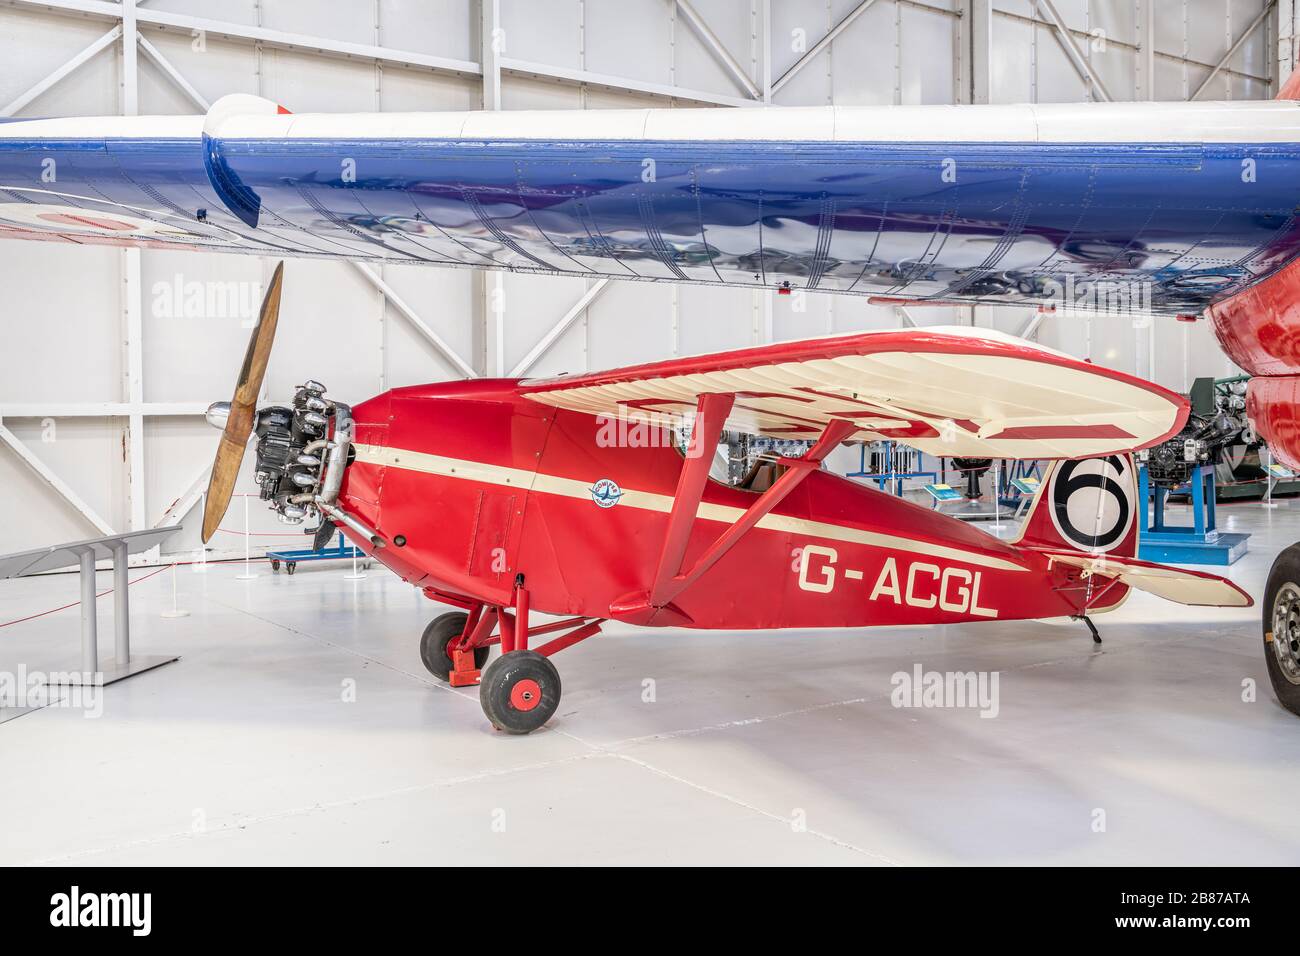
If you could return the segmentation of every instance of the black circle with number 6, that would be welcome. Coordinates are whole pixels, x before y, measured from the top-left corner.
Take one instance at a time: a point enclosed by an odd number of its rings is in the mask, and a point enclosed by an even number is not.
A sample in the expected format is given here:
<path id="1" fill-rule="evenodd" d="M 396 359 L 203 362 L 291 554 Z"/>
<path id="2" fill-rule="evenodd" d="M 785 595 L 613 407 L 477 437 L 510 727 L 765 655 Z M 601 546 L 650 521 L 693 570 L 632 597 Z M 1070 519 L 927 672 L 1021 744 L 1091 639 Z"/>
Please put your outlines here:
<path id="1" fill-rule="evenodd" d="M 1118 542 L 1127 530 L 1130 516 L 1130 504 L 1125 487 L 1108 475 L 1097 473 L 1074 474 L 1080 466 L 1090 461 L 1098 461 L 1110 466 L 1119 477 L 1125 474 L 1125 462 L 1121 457 L 1112 455 L 1102 459 L 1063 462 L 1053 482 L 1052 501 L 1056 525 L 1063 535 L 1079 547 L 1089 550 L 1105 550 Z M 1071 518 L 1069 504 L 1074 495 L 1088 489 L 1097 489 L 1099 494 L 1108 494 L 1115 499 L 1114 520 L 1110 527 L 1104 529 L 1097 527 L 1091 533 L 1078 528 Z M 1098 507 L 1098 518 L 1102 517 L 1104 509 Z"/>

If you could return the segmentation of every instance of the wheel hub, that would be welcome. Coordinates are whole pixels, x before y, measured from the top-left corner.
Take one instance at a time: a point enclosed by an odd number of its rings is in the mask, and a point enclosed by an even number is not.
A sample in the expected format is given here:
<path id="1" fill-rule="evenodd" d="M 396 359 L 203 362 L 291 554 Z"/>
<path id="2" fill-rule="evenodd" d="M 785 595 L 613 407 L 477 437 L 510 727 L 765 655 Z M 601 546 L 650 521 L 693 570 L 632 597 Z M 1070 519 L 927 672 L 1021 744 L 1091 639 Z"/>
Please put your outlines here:
<path id="1" fill-rule="evenodd" d="M 1291 683 L 1300 685 L 1300 588 L 1297 584 L 1288 582 L 1279 589 L 1274 601 L 1272 620 L 1273 639 L 1271 643 L 1276 660 L 1282 673 Z"/>
<path id="2" fill-rule="evenodd" d="M 510 702 L 515 709 L 521 711 L 531 711 L 541 703 L 541 686 L 533 679 L 524 679 L 519 681 L 510 690 Z"/>

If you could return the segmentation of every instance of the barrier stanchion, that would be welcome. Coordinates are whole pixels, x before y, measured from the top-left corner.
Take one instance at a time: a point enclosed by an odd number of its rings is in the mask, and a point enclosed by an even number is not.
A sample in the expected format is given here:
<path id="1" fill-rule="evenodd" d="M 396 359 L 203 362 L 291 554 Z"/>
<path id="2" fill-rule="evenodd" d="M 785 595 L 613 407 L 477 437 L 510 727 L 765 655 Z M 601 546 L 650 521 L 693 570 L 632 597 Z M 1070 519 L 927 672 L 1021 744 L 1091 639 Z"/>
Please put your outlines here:
<path id="1" fill-rule="evenodd" d="M 171 569 L 172 595 L 173 599 L 171 608 L 162 612 L 161 616 L 165 618 L 177 618 L 184 617 L 189 615 L 189 611 L 178 608 L 177 577 L 177 565 L 173 562 Z"/>
<path id="2" fill-rule="evenodd" d="M 359 570 L 358 563 L 358 555 L 359 549 L 353 544 L 352 553 L 352 569 L 351 573 L 344 576 L 344 580 L 359 580 L 367 578 L 366 572 Z"/>
<path id="3" fill-rule="evenodd" d="M 1273 474 L 1271 448 L 1265 445 L 1266 463 L 1265 468 L 1266 492 L 1264 498 L 1261 504 L 1263 508 L 1270 509 L 1278 508 L 1278 504 L 1272 500 L 1272 492 L 1277 479 Z"/>
<path id="4" fill-rule="evenodd" d="M 251 541 L 248 496 L 243 494 L 244 512 L 244 533 L 245 545 L 244 572 L 236 576 L 236 580 L 252 580 L 259 576 L 251 570 Z"/>
<path id="5" fill-rule="evenodd" d="M 198 548 L 197 558 L 191 565 L 191 570 L 195 573 L 205 573 L 207 569 L 206 552 L 206 545 L 201 542 Z M 206 492 L 200 495 L 198 510 L 200 514 L 206 514 Z"/>
<path id="6" fill-rule="evenodd" d="M 993 488 L 994 494 L 993 499 L 995 526 L 995 534 L 1000 538 L 1001 528 L 1000 518 L 1001 512 L 1001 467 L 1002 463 L 1000 459 L 995 459 L 994 464 L 994 483 Z"/>

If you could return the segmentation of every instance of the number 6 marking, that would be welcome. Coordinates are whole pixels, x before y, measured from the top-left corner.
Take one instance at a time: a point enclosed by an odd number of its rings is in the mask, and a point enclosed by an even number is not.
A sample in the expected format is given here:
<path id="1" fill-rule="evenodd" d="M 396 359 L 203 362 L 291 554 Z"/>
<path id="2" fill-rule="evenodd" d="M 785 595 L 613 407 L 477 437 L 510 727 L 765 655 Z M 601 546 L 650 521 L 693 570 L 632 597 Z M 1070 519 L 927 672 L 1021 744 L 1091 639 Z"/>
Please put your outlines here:
<path id="1" fill-rule="evenodd" d="M 1092 552 L 1103 552 L 1112 548 L 1122 540 L 1128 530 L 1134 510 L 1130 480 L 1125 478 L 1126 459 L 1113 455 L 1103 458 L 1069 461 L 1062 464 L 1053 478 L 1051 503 L 1053 521 L 1061 535 L 1080 549 Z M 1071 515 L 1071 500 L 1074 499 L 1076 516 L 1080 505 L 1079 493 L 1086 496 L 1081 501 L 1096 506 L 1089 509 L 1092 517 L 1091 530 L 1080 529 Z M 1100 470 L 1077 474 L 1079 467 L 1095 464 Z M 1124 481 L 1124 485 L 1103 472 L 1106 466 Z M 1088 492 L 1095 488 L 1095 497 Z"/>

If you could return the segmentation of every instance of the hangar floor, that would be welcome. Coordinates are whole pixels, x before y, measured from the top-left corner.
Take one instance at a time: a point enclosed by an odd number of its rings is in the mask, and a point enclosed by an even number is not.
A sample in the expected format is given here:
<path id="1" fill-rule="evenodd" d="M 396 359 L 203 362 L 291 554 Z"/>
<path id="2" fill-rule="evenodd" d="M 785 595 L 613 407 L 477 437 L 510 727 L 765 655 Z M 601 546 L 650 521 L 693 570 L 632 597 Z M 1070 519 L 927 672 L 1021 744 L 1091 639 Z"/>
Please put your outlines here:
<path id="1" fill-rule="evenodd" d="M 338 563 L 242 581 L 234 564 L 177 573 L 184 619 L 160 618 L 172 595 L 166 572 L 132 588 L 137 653 L 180 652 L 181 661 L 105 689 L 102 718 L 52 706 L 0 724 L 7 781 L 0 793 L 0 863 L 165 864 L 292 863 L 494 864 L 499 863 L 1166 864 L 1300 862 L 1300 824 L 1292 797 L 1300 788 L 1300 721 L 1275 703 L 1263 665 L 1257 610 L 1183 609 L 1140 595 L 1098 622 L 1106 643 L 1097 650 L 1079 623 L 1000 623 L 907 629 L 753 634 L 613 631 L 556 657 L 565 685 L 559 714 L 545 730 L 519 739 L 493 733 L 481 713 L 475 688 L 453 690 L 429 677 L 419 662 L 416 638 L 437 609 L 380 568 L 354 583 Z M 975 709 L 899 709 L 891 705 L 891 674 L 925 670 L 998 670 L 999 714 L 986 720 Z M 1252 532 L 1250 552 L 1230 573 L 1257 597 L 1275 552 L 1300 538 L 1300 500 L 1268 512 L 1251 503 L 1221 508 L 1224 529 Z M 75 609 L 0 630 L 0 669 L 59 669 L 78 659 Z M 0 623 L 76 599 L 76 578 L 64 575 L 0 583 Z M 101 641 L 110 644 L 111 601 L 101 600 Z M 1257 682 L 1257 700 L 1242 700 L 1247 678 Z M 645 680 L 654 680 L 654 703 L 642 699 Z M 343 701 L 348 680 L 355 681 L 355 702 Z"/>

